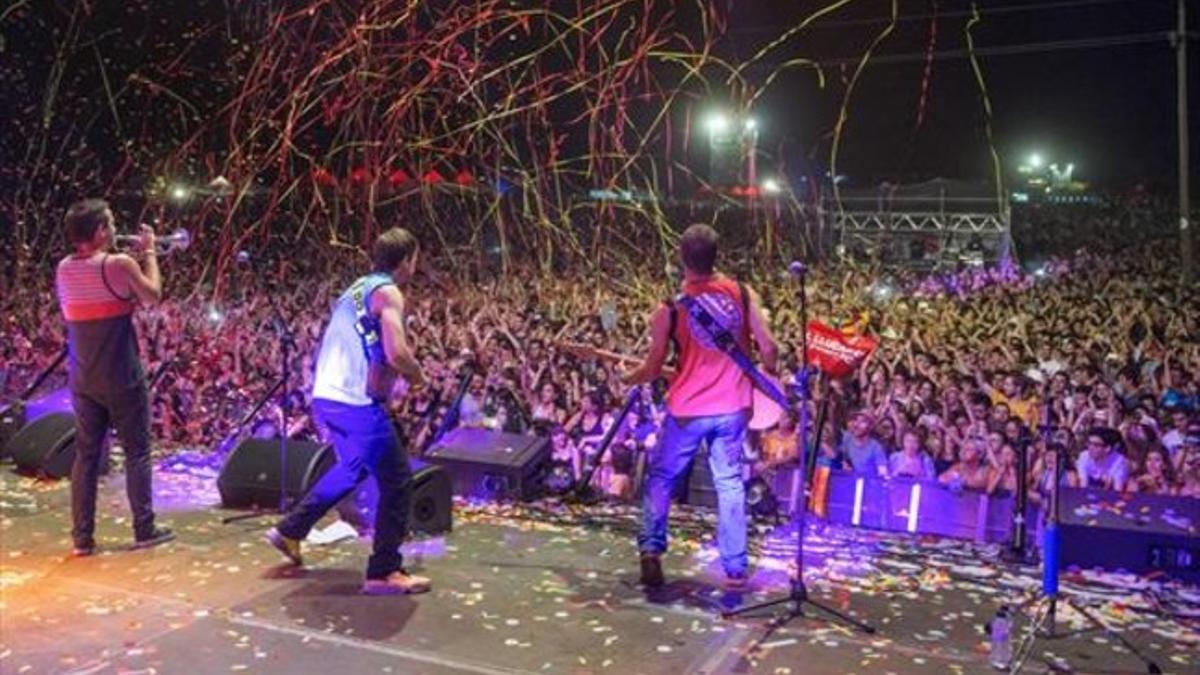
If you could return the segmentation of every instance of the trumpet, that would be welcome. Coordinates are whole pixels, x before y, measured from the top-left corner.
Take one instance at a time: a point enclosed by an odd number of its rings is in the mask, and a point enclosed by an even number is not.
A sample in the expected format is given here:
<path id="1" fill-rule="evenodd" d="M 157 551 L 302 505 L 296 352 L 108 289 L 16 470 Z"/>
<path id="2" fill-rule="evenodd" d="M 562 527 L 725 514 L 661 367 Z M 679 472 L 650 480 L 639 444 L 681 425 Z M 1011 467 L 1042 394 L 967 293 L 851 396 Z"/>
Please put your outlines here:
<path id="1" fill-rule="evenodd" d="M 187 229 L 180 228 L 168 235 L 156 237 L 156 249 L 160 256 L 187 249 L 191 242 L 191 235 Z M 126 234 L 118 234 L 115 238 L 115 244 L 119 250 L 129 250 L 140 242 L 140 235 Z"/>

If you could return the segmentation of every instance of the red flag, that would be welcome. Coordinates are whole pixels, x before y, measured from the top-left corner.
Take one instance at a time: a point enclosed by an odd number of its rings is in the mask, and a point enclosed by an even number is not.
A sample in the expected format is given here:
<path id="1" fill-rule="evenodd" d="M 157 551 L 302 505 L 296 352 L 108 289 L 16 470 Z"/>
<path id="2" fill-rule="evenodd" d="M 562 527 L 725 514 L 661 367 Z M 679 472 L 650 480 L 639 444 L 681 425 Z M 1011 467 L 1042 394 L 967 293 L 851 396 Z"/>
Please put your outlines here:
<path id="1" fill-rule="evenodd" d="M 874 338 L 864 335 L 846 335 L 841 331 L 817 321 L 809 321 L 807 328 L 807 355 L 809 362 L 815 365 L 823 372 L 835 378 L 844 377 L 853 373 L 866 357 L 874 351 L 878 344 Z"/>

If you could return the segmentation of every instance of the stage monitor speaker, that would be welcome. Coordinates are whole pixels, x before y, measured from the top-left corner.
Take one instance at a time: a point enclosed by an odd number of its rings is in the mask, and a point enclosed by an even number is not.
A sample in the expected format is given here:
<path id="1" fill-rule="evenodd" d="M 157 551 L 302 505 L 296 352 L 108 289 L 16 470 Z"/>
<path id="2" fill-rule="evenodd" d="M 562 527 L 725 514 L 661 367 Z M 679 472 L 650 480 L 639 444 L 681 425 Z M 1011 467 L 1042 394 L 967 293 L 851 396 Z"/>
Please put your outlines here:
<path id="1" fill-rule="evenodd" d="M 409 531 L 427 534 L 447 533 L 452 530 L 452 482 L 449 474 L 441 466 L 426 464 L 418 460 L 411 460 L 413 470 L 412 487 L 408 525 Z M 369 476 L 353 494 L 353 513 L 347 513 L 340 504 L 338 510 L 342 517 L 360 529 L 369 528 L 374 524 L 378 491 L 375 479 Z"/>
<path id="2" fill-rule="evenodd" d="M 217 480 L 222 506 L 228 508 L 276 508 L 280 501 L 281 442 L 277 439 L 245 439 L 231 452 L 221 468 Z M 283 484 L 288 499 L 293 501 L 303 497 L 322 475 L 334 465 L 337 457 L 330 446 L 306 441 L 288 440 L 286 444 L 287 453 L 286 468 L 288 474 Z"/>
<path id="3" fill-rule="evenodd" d="M 75 419 L 71 413 L 53 412 L 42 416 L 20 429 L 4 446 L 4 454 L 12 458 L 19 472 L 52 478 L 69 477 L 74 460 Z"/>
<path id="4" fill-rule="evenodd" d="M 0 406 L 0 461 L 9 458 L 8 445 L 9 441 L 26 425 L 26 414 L 24 402 L 18 401 L 11 404 Z"/>
<path id="5" fill-rule="evenodd" d="M 1110 570 L 1122 570 L 1152 577 L 1171 577 L 1191 584 L 1200 583 L 1200 537 L 1196 537 L 1196 527 L 1200 520 L 1200 501 L 1194 498 L 1151 494 L 1124 494 L 1098 489 L 1062 488 L 1060 495 L 1061 564 L 1064 568 L 1074 566 L 1085 568 L 1100 567 Z"/>
<path id="6" fill-rule="evenodd" d="M 543 490 L 551 453 L 549 438 L 506 433 L 476 428 L 458 428 L 449 433 L 429 450 L 425 458 L 432 463 L 444 467 L 450 474 L 455 494 L 469 497 L 519 499 L 532 500 Z"/>

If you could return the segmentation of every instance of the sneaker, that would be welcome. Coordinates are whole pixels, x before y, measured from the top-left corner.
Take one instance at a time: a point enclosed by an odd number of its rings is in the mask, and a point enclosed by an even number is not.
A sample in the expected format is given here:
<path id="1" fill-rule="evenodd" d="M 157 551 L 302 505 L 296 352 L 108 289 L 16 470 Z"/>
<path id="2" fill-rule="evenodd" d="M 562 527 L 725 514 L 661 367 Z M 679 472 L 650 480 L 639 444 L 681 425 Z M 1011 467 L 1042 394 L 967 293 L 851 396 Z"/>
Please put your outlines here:
<path id="1" fill-rule="evenodd" d="M 362 588 L 362 593 L 368 595 L 383 595 L 416 594 L 428 592 L 431 588 L 431 583 L 428 578 L 412 575 L 403 570 L 398 570 L 382 579 L 366 579 Z"/>
<path id="2" fill-rule="evenodd" d="M 641 574 L 640 583 L 647 588 L 658 588 L 664 585 L 665 581 L 663 573 L 659 554 L 653 553 L 643 552 L 640 558 Z"/>
<path id="3" fill-rule="evenodd" d="M 89 542 L 79 543 L 74 545 L 72 552 L 72 557 L 88 557 L 94 555 L 96 551 L 96 546 L 94 541 L 87 541 Z"/>
<path id="4" fill-rule="evenodd" d="M 135 550 L 149 548 L 171 541 L 175 539 L 175 534 L 169 528 L 163 527 L 156 527 L 147 535 L 143 537 L 137 537 L 132 547 Z"/>
<path id="5" fill-rule="evenodd" d="M 276 528 L 272 528 L 266 535 L 267 542 L 270 544 L 287 558 L 296 566 L 302 566 L 303 562 L 301 551 L 301 541 L 287 537 L 281 533 Z"/>

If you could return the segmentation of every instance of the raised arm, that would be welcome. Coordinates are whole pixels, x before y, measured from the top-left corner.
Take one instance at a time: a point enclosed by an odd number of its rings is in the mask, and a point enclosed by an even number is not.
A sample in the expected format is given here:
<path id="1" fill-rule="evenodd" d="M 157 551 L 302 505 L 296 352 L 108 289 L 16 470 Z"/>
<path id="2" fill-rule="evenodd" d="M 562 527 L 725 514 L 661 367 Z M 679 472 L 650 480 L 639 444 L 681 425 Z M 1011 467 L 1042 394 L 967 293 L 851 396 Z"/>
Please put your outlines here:
<path id="1" fill-rule="evenodd" d="M 650 344 L 648 354 L 645 361 L 637 368 L 621 376 L 621 382 L 627 385 L 637 385 L 652 381 L 660 376 L 667 356 L 669 345 L 670 314 L 671 308 L 665 304 L 661 304 L 650 317 Z"/>

